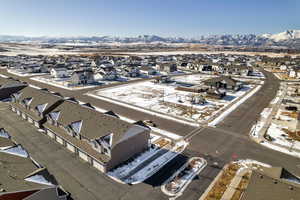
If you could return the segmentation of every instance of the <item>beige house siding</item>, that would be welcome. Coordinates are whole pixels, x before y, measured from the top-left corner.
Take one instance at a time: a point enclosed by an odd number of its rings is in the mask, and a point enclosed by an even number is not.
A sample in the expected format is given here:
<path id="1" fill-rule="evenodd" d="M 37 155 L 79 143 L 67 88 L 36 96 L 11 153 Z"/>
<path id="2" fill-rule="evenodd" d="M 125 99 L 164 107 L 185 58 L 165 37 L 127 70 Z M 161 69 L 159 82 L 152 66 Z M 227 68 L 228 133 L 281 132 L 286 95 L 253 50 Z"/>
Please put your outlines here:
<path id="1" fill-rule="evenodd" d="M 116 146 L 115 145 L 111 151 L 111 159 L 106 165 L 106 167 L 107 171 L 108 171 L 113 168 L 137 154 L 140 153 L 148 148 L 148 141 L 150 136 L 150 132 L 149 130 L 145 130 L 144 132 L 131 137 L 131 138 L 120 143 L 119 142 Z"/>

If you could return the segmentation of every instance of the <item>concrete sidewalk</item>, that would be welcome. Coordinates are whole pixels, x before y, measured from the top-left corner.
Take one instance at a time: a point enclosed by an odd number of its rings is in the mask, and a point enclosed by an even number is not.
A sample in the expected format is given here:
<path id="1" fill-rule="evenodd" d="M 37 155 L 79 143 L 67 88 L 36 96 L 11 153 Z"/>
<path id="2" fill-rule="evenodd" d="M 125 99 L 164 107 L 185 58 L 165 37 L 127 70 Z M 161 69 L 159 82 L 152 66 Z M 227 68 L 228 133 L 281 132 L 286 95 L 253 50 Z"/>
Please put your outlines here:
<path id="1" fill-rule="evenodd" d="M 242 168 L 242 169 L 237 171 L 237 173 L 231 181 L 230 185 L 228 186 L 221 199 L 222 200 L 231 200 L 231 199 L 236 191 L 236 190 L 238 187 L 243 177 L 246 173 L 250 172 L 252 171 L 248 168 Z"/>

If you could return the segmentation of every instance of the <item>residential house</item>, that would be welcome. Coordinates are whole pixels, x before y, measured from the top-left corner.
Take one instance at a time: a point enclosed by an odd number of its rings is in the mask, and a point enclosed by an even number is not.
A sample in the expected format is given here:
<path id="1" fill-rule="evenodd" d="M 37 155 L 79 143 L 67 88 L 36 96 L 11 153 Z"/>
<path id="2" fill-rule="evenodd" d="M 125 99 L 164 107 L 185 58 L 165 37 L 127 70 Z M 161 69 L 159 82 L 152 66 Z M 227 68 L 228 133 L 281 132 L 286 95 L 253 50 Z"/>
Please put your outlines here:
<path id="1" fill-rule="evenodd" d="M 53 67 L 50 69 L 50 73 L 52 77 L 59 78 L 64 78 L 69 77 L 69 75 L 67 67 L 64 63 L 59 63 L 57 64 Z"/>
<path id="2" fill-rule="evenodd" d="M 117 80 L 119 78 L 118 74 L 115 70 L 113 71 L 108 71 L 100 70 L 100 71 L 94 74 L 94 77 L 95 81 L 100 81 L 104 80 L 111 81 Z"/>
<path id="3" fill-rule="evenodd" d="M 0 130 L 0 172 L 1 170 L 0 177 L 1 182 L 0 187 L 0 200 L 24 200 L 22 199 L 30 200 L 67 200 L 69 195 L 68 193 L 64 191 L 61 187 L 57 185 L 57 182 L 55 178 L 46 168 L 42 166 L 30 157 L 29 153 L 19 144 L 14 143 L 11 139 L 10 135 L 3 129 Z"/>
<path id="4" fill-rule="evenodd" d="M 161 72 L 170 73 L 177 71 L 177 67 L 176 63 L 160 63 L 156 65 L 157 70 Z"/>
<path id="5" fill-rule="evenodd" d="M 15 112 L 25 120 L 33 124 L 37 127 L 40 128 L 45 121 L 45 115 L 64 101 L 58 93 L 52 93 L 45 89 L 36 89 L 31 87 L 27 87 L 11 95 L 12 101 L 10 105 L 12 111 Z"/>
<path id="6" fill-rule="evenodd" d="M 300 65 L 299 67 L 293 66 L 295 67 L 291 67 L 288 71 L 288 76 L 292 78 L 300 78 Z"/>
<path id="7" fill-rule="evenodd" d="M 158 72 L 152 67 L 146 66 L 142 66 L 138 69 L 141 71 L 139 72 L 148 76 L 150 75 L 154 75 Z"/>
<path id="8" fill-rule="evenodd" d="M 27 84 L 19 81 L 12 78 L 4 78 L 0 77 L 0 100 L 2 100 L 10 98 L 12 94 L 13 94 L 21 90 L 26 87 L 27 87 Z"/>
<path id="9" fill-rule="evenodd" d="M 78 155 L 82 159 L 101 171 L 105 172 L 128 160 L 133 156 L 142 152 L 148 148 L 148 143 L 150 131 L 149 129 L 135 124 L 128 123 L 119 119 L 117 115 L 113 112 L 101 113 L 89 106 L 81 105 L 73 101 L 65 100 L 64 102 L 47 114 L 47 121 L 44 126 L 48 135 L 60 143 L 72 152 Z"/>
<path id="10" fill-rule="evenodd" d="M 210 87 L 210 88 L 221 89 L 229 90 L 233 91 L 237 91 L 243 87 L 243 83 L 230 77 L 231 76 L 219 76 L 221 77 L 212 78 L 204 81 L 204 84 Z"/>
<path id="11" fill-rule="evenodd" d="M 133 65 L 128 65 L 124 67 L 123 68 L 122 74 L 126 77 L 136 77 L 140 76 L 140 70 L 138 65 L 131 64 Z"/>
<path id="12" fill-rule="evenodd" d="M 162 75 L 164 76 L 155 77 L 154 82 L 155 83 L 167 83 L 174 82 L 172 81 L 170 76 Z"/>
<path id="13" fill-rule="evenodd" d="M 253 170 L 250 174 L 249 182 L 247 186 L 244 190 L 240 200 L 254 200 L 252 199 L 259 200 L 293 200 L 300 199 L 300 179 L 285 169 L 281 167 L 265 167 L 261 166 Z"/>
<path id="14" fill-rule="evenodd" d="M 92 70 L 93 69 L 82 69 L 84 70 L 79 70 L 75 71 L 71 74 L 70 83 L 72 85 L 79 85 L 90 84 L 95 82 L 94 79 L 94 74 Z"/>
<path id="15" fill-rule="evenodd" d="M 217 99 L 221 99 L 225 97 L 226 96 L 226 92 L 224 91 L 222 91 L 218 89 L 214 88 L 210 88 L 210 89 L 206 91 L 206 97 L 208 98 Z"/>

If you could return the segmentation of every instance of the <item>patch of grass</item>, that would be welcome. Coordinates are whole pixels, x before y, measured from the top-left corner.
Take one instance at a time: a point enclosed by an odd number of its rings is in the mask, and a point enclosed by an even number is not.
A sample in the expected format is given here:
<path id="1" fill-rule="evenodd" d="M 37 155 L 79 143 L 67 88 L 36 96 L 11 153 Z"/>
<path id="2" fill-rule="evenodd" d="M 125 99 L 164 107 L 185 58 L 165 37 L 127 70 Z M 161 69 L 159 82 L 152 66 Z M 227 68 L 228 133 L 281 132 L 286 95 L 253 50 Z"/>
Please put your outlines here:
<path id="1" fill-rule="evenodd" d="M 234 163 L 232 164 L 230 164 L 227 169 L 224 170 L 220 178 L 219 179 L 211 189 L 205 199 L 206 200 L 220 200 L 222 197 L 224 193 L 234 177 L 237 171 L 240 167 L 238 164 Z"/>

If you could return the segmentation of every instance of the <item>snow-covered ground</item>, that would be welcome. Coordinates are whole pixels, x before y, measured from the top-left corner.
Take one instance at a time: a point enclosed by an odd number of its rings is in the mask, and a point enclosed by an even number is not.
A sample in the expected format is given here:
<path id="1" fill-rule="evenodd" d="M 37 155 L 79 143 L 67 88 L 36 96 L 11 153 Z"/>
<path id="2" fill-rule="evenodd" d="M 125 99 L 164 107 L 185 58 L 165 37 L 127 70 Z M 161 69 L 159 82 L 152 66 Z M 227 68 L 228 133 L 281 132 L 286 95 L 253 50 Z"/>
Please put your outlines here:
<path id="1" fill-rule="evenodd" d="M 178 155 L 182 153 L 188 144 L 184 141 L 181 141 L 177 143 L 176 142 L 175 146 L 166 153 L 165 153 L 161 156 L 151 162 L 143 168 L 128 178 L 124 181 L 125 183 L 136 184 L 143 182 L 145 180 L 153 175 L 158 171 L 165 165 L 173 159 Z"/>
<path id="2" fill-rule="evenodd" d="M 265 124 L 266 123 L 262 121 L 258 121 L 257 123 L 253 125 L 250 132 L 250 136 L 255 138 L 259 138 L 259 133 Z"/>
<path id="3" fill-rule="evenodd" d="M 283 131 L 284 128 L 288 128 L 287 127 L 283 127 L 279 125 L 272 123 L 267 132 L 267 136 L 268 135 L 273 139 L 272 143 L 277 144 L 284 146 L 285 146 L 288 148 L 298 149 L 300 151 L 300 142 L 298 141 L 294 141 L 290 139 L 289 140 L 288 134 Z M 299 153 L 300 156 L 300 152 Z"/>
<path id="4" fill-rule="evenodd" d="M 125 164 L 113 170 L 108 172 L 107 175 L 114 178 L 121 180 L 122 178 L 126 176 L 133 170 L 141 164 L 153 156 L 161 150 L 161 149 L 155 146 L 154 148 L 150 148 L 146 151 L 141 154 L 137 157 L 131 162 Z"/>
<path id="5" fill-rule="evenodd" d="M 71 87 L 72 86 L 68 86 L 68 82 L 64 80 L 55 81 L 54 79 L 45 78 L 41 76 L 42 77 L 36 77 L 30 78 L 33 80 L 50 85 L 61 88 L 69 90 L 79 90 L 91 88 L 98 86 L 96 85 L 86 85 L 82 86 L 82 85 Z"/>
<path id="6" fill-rule="evenodd" d="M 253 85 L 249 85 L 236 92 L 227 92 L 227 96 L 223 99 L 219 100 L 207 100 L 207 103 L 203 104 L 192 104 L 190 100 L 194 94 L 189 92 L 176 90 L 177 85 L 175 83 L 171 84 L 156 84 L 150 81 L 146 81 L 144 82 L 129 84 L 100 90 L 88 95 L 95 97 L 103 98 L 109 101 L 114 101 L 114 103 L 121 103 L 125 106 L 133 105 L 137 109 L 144 110 L 146 109 L 158 113 L 179 118 L 193 122 L 203 122 L 209 119 L 213 116 L 220 110 L 225 107 L 238 98 L 247 93 L 247 91 L 254 87 Z"/>

